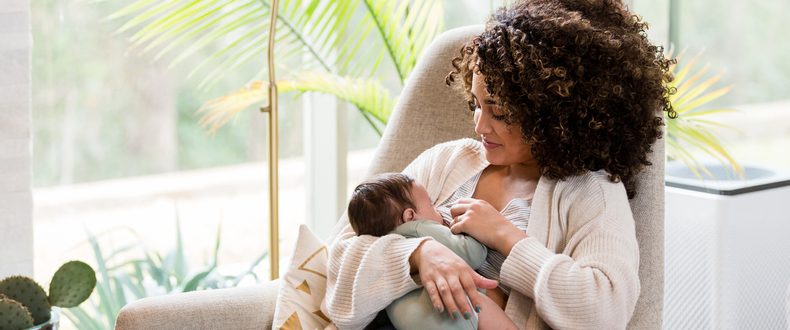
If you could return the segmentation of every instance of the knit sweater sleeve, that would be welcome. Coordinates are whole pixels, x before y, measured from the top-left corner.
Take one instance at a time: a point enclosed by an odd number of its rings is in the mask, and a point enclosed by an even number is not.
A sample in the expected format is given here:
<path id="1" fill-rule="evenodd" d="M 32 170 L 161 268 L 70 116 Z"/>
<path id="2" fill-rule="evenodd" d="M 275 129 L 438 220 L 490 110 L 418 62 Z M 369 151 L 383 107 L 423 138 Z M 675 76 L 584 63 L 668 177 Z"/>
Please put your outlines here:
<path id="1" fill-rule="evenodd" d="M 634 309 L 640 288 L 638 273 L 639 252 L 635 234 L 634 222 L 623 186 L 599 181 L 575 182 L 571 179 L 569 184 L 577 190 L 573 195 L 562 196 L 554 201 L 559 204 L 559 222 L 564 223 L 565 246 L 562 252 L 556 254 L 535 238 L 531 237 L 522 240 L 515 245 L 501 268 L 501 282 L 533 299 L 539 316 L 551 327 L 557 329 L 625 329 Z"/>
<path id="2" fill-rule="evenodd" d="M 378 237 L 366 235 L 357 236 L 348 225 L 330 248 L 327 270 L 327 290 L 321 309 L 339 329 L 362 329 L 373 320 L 378 312 L 403 295 L 419 287 L 410 273 L 409 257 L 421 242 L 429 238 L 407 238 L 394 234 Z"/>

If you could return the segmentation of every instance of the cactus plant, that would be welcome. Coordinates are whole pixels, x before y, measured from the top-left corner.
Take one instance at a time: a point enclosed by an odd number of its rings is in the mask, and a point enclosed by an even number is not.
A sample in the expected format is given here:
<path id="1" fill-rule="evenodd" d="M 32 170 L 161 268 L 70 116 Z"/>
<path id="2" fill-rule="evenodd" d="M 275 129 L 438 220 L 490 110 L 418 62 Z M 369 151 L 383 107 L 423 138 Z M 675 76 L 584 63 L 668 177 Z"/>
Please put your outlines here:
<path id="1" fill-rule="evenodd" d="M 14 330 L 28 328 L 34 325 L 32 316 L 24 306 L 18 302 L 0 294 L 0 330 Z"/>
<path id="2" fill-rule="evenodd" d="M 46 322 L 50 319 L 50 306 L 47 295 L 43 288 L 32 279 L 22 276 L 12 276 L 0 281 L 0 293 L 11 299 L 20 303 L 27 308 L 28 312 L 32 315 L 34 324 L 40 324 Z"/>
<path id="3" fill-rule="evenodd" d="M 54 275 L 50 285 L 49 294 L 49 302 L 54 306 L 69 308 L 77 306 L 88 298 L 92 292 L 96 284 L 96 278 L 95 273 L 91 267 L 80 261 L 71 261 L 61 266 Z"/>
<path id="4" fill-rule="evenodd" d="M 87 299 L 92 292 L 96 284 L 96 278 L 95 273 L 91 267 L 80 261 L 70 261 L 60 267 L 53 277 L 50 286 L 50 292 L 49 297 L 40 285 L 28 277 L 20 276 L 12 276 L 0 281 L 0 330 L 19 330 L 42 324 L 50 320 L 51 316 L 51 307 L 55 306 L 67 308 L 75 307 Z"/>

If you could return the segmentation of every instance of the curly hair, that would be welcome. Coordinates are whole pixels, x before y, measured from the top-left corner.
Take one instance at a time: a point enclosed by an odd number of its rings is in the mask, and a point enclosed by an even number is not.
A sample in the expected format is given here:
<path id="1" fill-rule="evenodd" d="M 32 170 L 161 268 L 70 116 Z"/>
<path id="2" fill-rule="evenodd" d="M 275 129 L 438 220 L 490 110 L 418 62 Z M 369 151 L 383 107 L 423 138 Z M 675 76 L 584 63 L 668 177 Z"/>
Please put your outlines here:
<path id="1" fill-rule="evenodd" d="M 635 197 L 635 175 L 651 164 L 647 157 L 653 143 L 662 136 L 663 118 L 656 113 L 659 108 L 666 112 L 673 119 L 676 115 L 668 99 L 673 92 L 664 85 L 673 79 L 669 66 L 672 60 L 664 59 L 663 47 L 652 45 L 646 36 L 647 24 L 626 9 L 621 0 L 534 0 L 517 2 L 508 7 L 501 7 L 487 23 L 484 32 L 462 47 L 460 54 L 452 62 L 453 69 L 446 78 L 447 85 L 453 85 L 458 76 L 463 82 L 457 85 L 465 94 L 471 110 L 475 110 L 471 91 L 473 74 L 483 75 L 486 90 L 504 111 L 506 125 L 520 125 L 523 142 L 533 145 L 531 151 L 545 177 L 562 179 L 571 175 L 604 169 L 612 182 L 623 181 L 629 198 Z"/>

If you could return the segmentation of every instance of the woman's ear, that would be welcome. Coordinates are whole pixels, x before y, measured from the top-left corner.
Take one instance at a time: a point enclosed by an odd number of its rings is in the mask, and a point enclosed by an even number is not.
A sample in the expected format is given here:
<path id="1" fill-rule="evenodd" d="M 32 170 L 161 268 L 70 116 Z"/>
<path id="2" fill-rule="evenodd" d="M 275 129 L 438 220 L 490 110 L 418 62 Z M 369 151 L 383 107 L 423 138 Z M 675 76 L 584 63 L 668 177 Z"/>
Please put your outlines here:
<path id="1" fill-rule="evenodd" d="M 404 223 L 415 220 L 416 216 L 416 212 L 411 208 L 408 208 L 403 212 L 402 217 L 402 223 Z"/>

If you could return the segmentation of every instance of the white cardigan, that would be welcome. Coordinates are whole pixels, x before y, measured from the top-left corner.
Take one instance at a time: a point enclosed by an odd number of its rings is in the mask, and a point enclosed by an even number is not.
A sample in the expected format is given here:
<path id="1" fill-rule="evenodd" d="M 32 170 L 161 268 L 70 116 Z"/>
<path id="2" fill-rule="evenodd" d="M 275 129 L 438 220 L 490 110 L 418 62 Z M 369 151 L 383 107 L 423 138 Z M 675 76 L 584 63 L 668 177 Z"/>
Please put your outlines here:
<path id="1" fill-rule="evenodd" d="M 610 183 L 607 172 L 599 171 L 560 180 L 541 177 L 535 192 L 527 232 L 528 236 L 513 247 L 501 270 L 501 282 L 513 289 L 506 307 L 506 314 L 522 329 L 625 329 L 634 309 L 640 290 L 638 274 L 639 253 L 634 222 L 623 183 Z M 383 309 L 397 298 L 421 285 L 418 276 L 410 277 L 409 257 L 422 241 L 429 238 L 405 238 L 393 234 L 382 237 L 357 236 L 348 225 L 330 247 L 327 290 L 321 309 L 339 329 L 362 329 Z M 445 200 L 467 180 L 488 166 L 481 143 L 470 138 L 440 144 L 424 152 L 403 171 L 425 185 L 434 204 Z"/>

